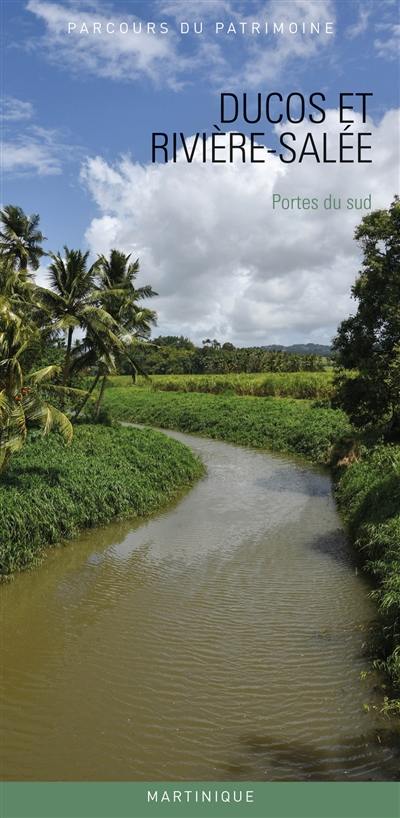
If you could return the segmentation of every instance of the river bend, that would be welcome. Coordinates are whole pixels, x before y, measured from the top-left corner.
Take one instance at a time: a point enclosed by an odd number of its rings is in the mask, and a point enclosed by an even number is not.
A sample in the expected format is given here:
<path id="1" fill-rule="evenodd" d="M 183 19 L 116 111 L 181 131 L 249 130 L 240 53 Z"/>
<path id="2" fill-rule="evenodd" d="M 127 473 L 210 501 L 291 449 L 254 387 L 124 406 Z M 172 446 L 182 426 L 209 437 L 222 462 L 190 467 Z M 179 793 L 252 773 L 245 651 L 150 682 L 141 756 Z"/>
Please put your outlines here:
<path id="1" fill-rule="evenodd" d="M 362 704 L 374 701 L 373 678 L 360 682 L 360 673 L 368 667 L 365 646 L 375 613 L 366 580 L 357 571 L 336 510 L 328 474 L 290 459 L 183 434 L 170 433 L 196 451 L 207 465 L 207 475 L 175 506 L 145 522 L 122 521 L 84 533 L 65 547 L 52 550 L 43 566 L 2 587 L 2 654 L 0 767 L 3 779 L 66 780 L 380 780 L 397 777 L 398 761 L 389 724 Z"/>

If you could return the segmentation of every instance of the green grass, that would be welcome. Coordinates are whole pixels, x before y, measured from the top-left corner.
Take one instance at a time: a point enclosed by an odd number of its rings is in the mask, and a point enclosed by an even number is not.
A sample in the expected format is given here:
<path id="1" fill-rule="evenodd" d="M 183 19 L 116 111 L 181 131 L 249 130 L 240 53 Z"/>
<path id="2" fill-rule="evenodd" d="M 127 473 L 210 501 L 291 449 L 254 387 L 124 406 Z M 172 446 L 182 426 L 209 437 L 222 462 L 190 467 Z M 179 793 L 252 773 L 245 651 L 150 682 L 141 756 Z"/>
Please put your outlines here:
<path id="1" fill-rule="evenodd" d="M 329 400 L 334 394 L 333 379 L 333 370 L 329 371 L 312 373 L 308 372 L 244 374 L 210 375 L 152 375 L 146 381 L 143 377 L 138 379 L 138 385 L 156 391 L 198 392 L 202 393 L 247 395 L 263 397 L 290 397 L 300 399 L 320 399 Z M 132 386 L 132 380 L 130 376 L 115 376 L 110 379 L 110 385 L 115 387 Z"/>
<path id="2" fill-rule="evenodd" d="M 10 469 L 2 476 L 0 484 L 0 573 L 6 575 L 30 565 L 37 559 L 44 547 L 75 535 L 80 529 L 105 523 L 116 517 L 145 517 L 176 498 L 183 489 L 191 485 L 203 472 L 202 464 L 187 447 L 154 431 L 96 426 L 81 426 L 76 428 L 72 446 L 66 447 L 54 433 L 45 439 L 37 434 L 13 460 Z"/>
<path id="3" fill-rule="evenodd" d="M 296 454 L 318 463 L 328 463 L 336 440 L 351 429 L 344 414 L 338 410 L 315 408 L 307 401 L 285 399 L 226 396 L 217 396 L 205 394 L 149 391 L 138 387 L 120 388 L 115 387 L 107 392 L 105 404 L 116 419 L 137 422 L 199 434 L 234 443 Z"/>
<path id="4" fill-rule="evenodd" d="M 386 446 L 377 447 L 345 471 L 338 484 L 337 493 L 338 502 L 348 524 L 351 536 L 362 556 L 364 567 L 374 576 L 377 586 L 373 595 L 377 601 L 383 620 L 381 647 L 382 656 L 379 665 L 388 672 L 394 687 L 396 695 L 400 698 L 400 446 Z M 389 707 L 400 710 L 400 700 L 389 703 Z"/>

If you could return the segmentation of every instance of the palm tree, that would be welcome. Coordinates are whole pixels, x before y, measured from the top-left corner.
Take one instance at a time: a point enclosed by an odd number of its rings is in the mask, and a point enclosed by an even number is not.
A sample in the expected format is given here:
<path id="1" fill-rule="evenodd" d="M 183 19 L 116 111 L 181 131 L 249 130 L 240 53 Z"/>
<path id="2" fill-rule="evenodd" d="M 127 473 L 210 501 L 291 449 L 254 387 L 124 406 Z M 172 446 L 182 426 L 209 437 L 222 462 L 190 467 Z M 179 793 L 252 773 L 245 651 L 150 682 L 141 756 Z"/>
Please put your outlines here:
<path id="1" fill-rule="evenodd" d="M 0 292 L 3 298 L 7 299 L 13 307 L 14 311 L 20 314 L 27 315 L 27 309 L 34 307 L 35 285 L 29 272 L 18 269 L 15 262 L 15 259 L 3 252 L 0 255 Z"/>
<path id="2" fill-rule="evenodd" d="M 96 400 L 95 411 L 95 417 L 99 416 L 101 404 L 108 376 L 117 372 L 117 358 L 118 352 L 122 352 L 123 348 L 122 342 L 112 350 L 109 347 L 108 339 L 102 339 L 101 336 L 93 337 L 88 333 L 83 341 L 74 350 L 71 368 L 72 372 L 85 370 L 86 369 L 96 367 L 96 374 L 82 402 L 77 409 L 74 416 L 74 421 L 78 418 L 94 392 L 101 377 L 102 379 L 100 390 Z"/>
<path id="3" fill-rule="evenodd" d="M 46 254 L 40 245 L 46 238 L 39 229 L 40 218 L 38 214 L 27 216 L 21 208 L 13 205 L 7 205 L 0 212 L 0 221 L 2 225 L 0 232 L 0 251 L 7 256 L 15 259 L 20 270 L 27 270 L 29 264 L 34 271 L 38 269 L 41 257 Z"/>
<path id="4" fill-rule="evenodd" d="M 115 321 L 119 329 L 119 342 L 107 346 L 101 336 L 94 337 L 88 332 L 86 343 L 87 360 L 97 360 L 97 372 L 90 391 L 91 393 L 101 378 L 100 389 L 96 404 L 96 411 L 98 415 L 109 375 L 118 371 L 118 364 L 124 359 L 128 361 L 134 379 L 140 369 L 135 359 L 135 348 L 140 341 L 149 338 L 152 325 L 156 323 L 156 312 L 141 306 L 140 301 L 158 295 L 149 284 L 138 288 L 135 284 L 139 269 L 139 259 L 130 264 L 130 255 L 112 248 L 109 259 L 103 255 L 99 257 L 96 272 L 96 287 L 98 303 L 102 305 Z"/>
<path id="5" fill-rule="evenodd" d="M 88 267 L 89 252 L 83 253 L 79 250 L 71 250 L 65 245 L 65 256 L 50 254 L 52 261 L 49 270 L 51 289 L 38 288 L 39 297 L 44 309 L 46 310 L 53 329 L 59 331 L 64 331 L 66 335 L 66 349 L 62 375 L 62 382 L 65 387 L 70 383 L 71 356 L 74 331 L 79 328 L 89 333 L 94 338 L 102 339 L 106 338 L 111 346 L 119 343 L 117 322 L 98 301 L 97 295 L 94 291 L 94 283 L 98 265 L 98 261 Z"/>
<path id="6" fill-rule="evenodd" d="M 112 249 L 108 260 L 104 255 L 99 256 L 97 274 L 97 286 L 101 302 L 110 314 L 127 333 L 132 333 L 134 337 L 148 338 L 152 325 L 156 323 L 156 315 L 155 311 L 141 307 L 140 302 L 145 299 L 158 295 L 149 284 L 138 288 L 134 285 L 139 271 L 139 259 L 130 264 L 130 254 L 127 255 L 120 251 Z"/>
<path id="7" fill-rule="evenodd" d="M 3 295 L 0 300 L 0 472 L 5 470 L 13 453 L 21 449 L 26 439 L 29 425 L 36 424 L 42 428 L 44 434 L 48 434 L 53 426 L 57 427 L 66 442 L 71 442 L 73 433 L 72 426 L 68 418 L 59 410 L 47 402 L 43 395 L 42 388 L 43 384 L 54 377 L 59 372 L 59 367 L 49 366 L 25 377 L 21 362 L 22 356 L 37 335 L 38 329 L 26 323 L 13 310 L 9 301 Z"/>

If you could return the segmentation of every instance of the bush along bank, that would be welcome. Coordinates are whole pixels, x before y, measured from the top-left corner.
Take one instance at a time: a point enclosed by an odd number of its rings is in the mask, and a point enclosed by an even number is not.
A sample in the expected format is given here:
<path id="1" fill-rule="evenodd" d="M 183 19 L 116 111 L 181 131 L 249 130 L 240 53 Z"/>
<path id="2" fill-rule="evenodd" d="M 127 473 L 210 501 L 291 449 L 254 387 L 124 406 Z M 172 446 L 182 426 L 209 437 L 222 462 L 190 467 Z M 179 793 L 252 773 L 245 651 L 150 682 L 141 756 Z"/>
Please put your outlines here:
<path id="1" fill-rule="evenodd" d="M 13 460 L 0 485 L 0 574 L 4 576 L 28 566 L 36 561 L 45 547 L 76 535 L 80 529 L 105 523 L 116 517 L 145 517 L 174 500 L 203 473 L 203 466 L 190 449 L 175 441 L 151 430 L 82 425 L 75 429 L 73 444 L 67 448 L 55 433 L 44 439 L 38 432 Z"/>
<path id="2" fill-rule="evenodd" d="M 361 456 L 357 454 L 357 446 L 352 448 L 352 430 L 346 417 L 341 411 L 317 408 L 305 401 L 176 393 L 155 393 L 131 387 L 110 389 L 107 396 L 107 405 L 113 416 L 120 419 L 173 428 L 239 444 L 302 455 L 312 461 L 333 466 L 338 504 L 347 525 L 351 539 L 360 555 L 363 568 L 373 576 L 376 587 L 373 593 L 381 615 L 381 627 L 377 632 L 379 656 L 375 664 L 386 672 L 391 683 L 391 691 L 384 701 L 386 711 L 400 713 L 400 447 L 383 445 L 368 450 L 363 447 Z M 349 465 L 336 468 L 339 457 Z M 350 451 L 350 457 L 342 456 Z"/>
<path id="3" fill-rule="evenodd" d="M 378 605 L 382 623 L 379 646 L 380 656 L 375 665 L 387 673 L 392 686 L 391 696 L 385 697 L 385 709 L 400 714 L 400 446 L 382 445 L 376 447 L 344 471 L 338 478 L 336 494 L 339 506 L 348 525 L 351 538 L 361 555 L 364 569 L 373 576 L 376 586 L 373 595 Z"/>

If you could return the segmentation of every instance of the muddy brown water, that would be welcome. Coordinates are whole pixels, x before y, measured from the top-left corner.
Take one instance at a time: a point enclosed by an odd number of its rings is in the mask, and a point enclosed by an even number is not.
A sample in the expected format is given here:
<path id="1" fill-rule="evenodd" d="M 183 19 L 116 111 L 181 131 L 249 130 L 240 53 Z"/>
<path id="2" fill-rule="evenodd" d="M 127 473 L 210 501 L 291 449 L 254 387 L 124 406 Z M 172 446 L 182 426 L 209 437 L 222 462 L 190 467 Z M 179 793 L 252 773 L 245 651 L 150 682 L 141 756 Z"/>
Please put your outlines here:
<path id="1" fill-rule="evenodd" d="M 362 705 L 377 703 L 374 677 L 361 682 L 359 674 L 369 666 L 365 646 L 376 611 L 368 596 L 370 588 L 356 567 L 335 507 L 328 474 L 283 457 L 177 433 L 170 434 L 196 451 L 207 465 L 207 475 L 172 508 L 144 522 L 123 521 L 84 533 L 64 547 L 52 550 L 42 567 L 22 574 L 0 589 L 2 605 L 2 647 L 0 772 L 3 779 L 66 780 L 383 780 L 399 777 L 398 738 L 390 721 Z"/>

